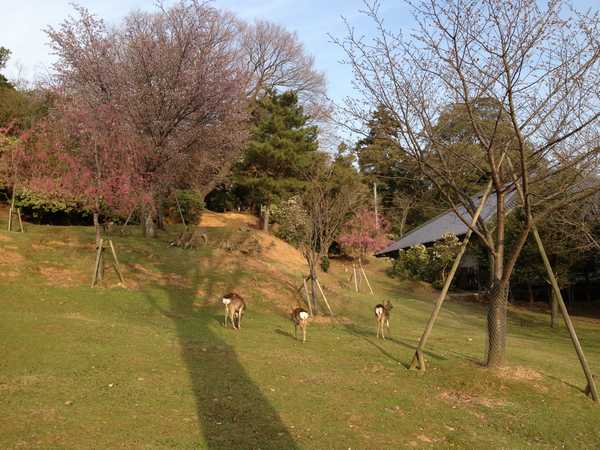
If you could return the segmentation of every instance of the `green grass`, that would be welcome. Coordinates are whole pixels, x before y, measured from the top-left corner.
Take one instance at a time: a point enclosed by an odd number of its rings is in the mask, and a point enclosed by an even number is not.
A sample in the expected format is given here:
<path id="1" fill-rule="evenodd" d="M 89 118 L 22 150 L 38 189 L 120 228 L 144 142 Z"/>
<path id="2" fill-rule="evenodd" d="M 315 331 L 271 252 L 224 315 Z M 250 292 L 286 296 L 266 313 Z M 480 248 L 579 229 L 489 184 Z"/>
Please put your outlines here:
<path id="1" fill-rule="evenodd" d="M 338 284 L 345 276 L 339 263 L 332 265 L 333 274 L 323 277 L 333 308 L 343 318 L 333 324 L 309 324 L 307 344 L 293 340 L 291 323 L 264 290 L 288 298 L 290 290 L 283 280 L 298 278 L 301 268 L 291 267 L 284 261 L 267 261 L 283 278 L 260 268 L 261 257 L 249 265 L 244 258 L 226 258 L 217 250 L 186 251 L 166 246 L 167 235 L 151 242 L 135 236 L 114 238 L 129 281 L 137 280 L 135 290 L 118 287 L 88 288 L 93 260 L 92 229 L 30 226 L 26 234 L 0 232 L 0 399 L 0 448 L 286 449 L 505 448 L 596 448 L 600 440 L 600 408 L 581 393 L 586 384 L 565 329 L 550 330 L 547 317 L 535 313 L 511 312 L 508 361 L 513 365 L 532 369 L 502 373 L 482 368 L 479 363 L 485 346 L 485 311 L 483 305 L 448 302 L 433 333 L 427 355 L 429 370 L 424 374 L 405 369 L 433 305 L 431 297 L 411 291 L 412 284 L 386 278 L 382 261 L 370 265 L 369 272 L 378 296 L 352 293 Z M 240 333 L 223 327 L 218 295 L 233 287 L 248 298 L 249 310 Z M 574 321 L 593 369 L 600 367 L 600 324 L 578 318 Z M 372 305 L 385 298 L 393 299 L 392 340 L 376 341 Z M 180 275 L 171 282 L 144 277 L 134 263 L 166 276 Z M 229 230 L 212 230 L 211 241 L 233 233 Z M 115 275 L 107 270 L 106 283 L 114 284 Z M 54 241 L 70 241 L 70 246 L 60 246 Z M 510 374 L 532 375 L 523 379 Z M 50 266 L 55 272 L 39 270 Z"/>

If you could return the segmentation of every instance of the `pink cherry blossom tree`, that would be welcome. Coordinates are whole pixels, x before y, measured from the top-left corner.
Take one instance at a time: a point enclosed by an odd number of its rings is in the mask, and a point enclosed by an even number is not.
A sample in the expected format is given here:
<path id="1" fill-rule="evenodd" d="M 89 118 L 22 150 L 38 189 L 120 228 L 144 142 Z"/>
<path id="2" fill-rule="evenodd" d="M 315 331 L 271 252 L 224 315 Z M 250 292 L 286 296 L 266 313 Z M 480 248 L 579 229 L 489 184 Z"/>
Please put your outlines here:
<path id="1" fill-rule="evenodd" d="M 338 241 L 353 254 L 364 260 L 367 255 L 382 249 L 390 242 L 386 235 L 389 233 L 389 223 L 380 215 L 376 218 L 375 213 L 365 208 L 358 211 L 354 217 L 346 222 L 341 233 L 338 238 Z"/>

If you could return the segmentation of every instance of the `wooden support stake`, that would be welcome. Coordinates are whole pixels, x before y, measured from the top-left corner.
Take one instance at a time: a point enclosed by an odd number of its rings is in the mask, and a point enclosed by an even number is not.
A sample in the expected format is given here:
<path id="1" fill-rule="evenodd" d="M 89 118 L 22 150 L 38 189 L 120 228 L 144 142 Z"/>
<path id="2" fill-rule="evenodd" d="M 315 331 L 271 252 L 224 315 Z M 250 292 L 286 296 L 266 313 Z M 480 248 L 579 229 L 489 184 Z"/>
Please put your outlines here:
<path id="1" fill-rule="evenodd" d="M 124 234 L 129 221 L 132 218 L 133 214 L 137 208 L 137 206 L 133 208 L 129 214 L 125 222 L 121 228 L 120 232 L 122 233 L 120 234 Z"/>
<path id="2" fill-rule="evenodd" d="M 476 225 L 482 210 L 492 189 L 492 180 L 490 180 L 482 197 L 479 205 L 473 217 L 469 228 L 464 238 L 456 258 L 449 274 L 445 282 L 442 290 L 435 304 L 434 308 L 424 331 L 420 339 L 417 349 L 408 369 L 416 369 L 418 364 L 420 370 L 425 371 L 424 359 L 422 353 L 438 315 L 445 300 L 451 284 L 460 264 L 462 258 L 465 252 L 474 228 Z"/>
<path id="3" fill-rule="evenodd" d="M 353 264 L 353 274 L 354 278 L 355 290 L 357 292 L 359 292 L 358 285 L 357 277 L 356 266 L 354 262 Z"/>
<path id="4" fill-rule="evenodd" d="M 526 211 L 531 224 L 533 222 L 532 231 L 550 281 L 553 289 L 554 297 L 554 301 L 557 302 L 579 360 L 588 383 L 586 390 L 588 391 L 594 401 L 600 402 L 600 397 L 595 383 L 594 378 L 584 353 L 567 309 L 555 275 L 545 249 L 532 215 L 530 211 Z M 520 184 L 516 180 L 512 163 L 509 157 L 508 162 L 513 174 L 513 180 L 521 200 L 524 205 L 525 201 L 524 194 Z"/>
<path id="5" fill-rule="evenodd" d="M 177 207 L 183 224 L 186 230 L 187 230 L 187 225 L 183 214 L 181 209 L 180 204 L 178 200 L 177 194 L 175 194 L 175 198 Z"/>
<path id="6" fill-rule="evenodd" d="M 20 208 L 17 208 L 17 214 L 20 228 L 20 232 L 24 233 L 24 230 L 22 221 Z"/>
<path id="7" fill-rule="evenodd" d="M 8 232 L 12 231 L 12 221 L 13 213 L 15 205 L 15 201 L 16 195 L 15 196 L 16 190 L 14 184 L 13 186 L 13 190 L 11 200 L 11 204 L 9 209 L 8 226 Z"/>
<path id="8" fill-rule="evenodd" d="M 600 399 L 598 392 L 593 376 L 577 335 L 564 301 L 557 281 L 546 253 L 541 238 L 535 225 L 534 224 L 532 231 L 554 291 L 555 297 L 568 330 L 574 347 L 588 383 L 588 388 L 593 400 L 600 403 Z"/>
<path id="9" fill-rule="evenodd" d="M 122 284 L 124 285 L 125 283 L 120 267 L 117 256 L 112 240 L 108 240 L 111 250 L 114 261 L 114 266 L 117 273 Z"/>
<path id="10" fill-rule="evenodd" d="M 371 286 L 365 271 L 363 267 L 361 262 L 359 262 L 362 273 L 369 289 L 372 295 L 374 295 L 374 292 Z"/>
<path id="11" fill-rule="evenodd" d="M 306 280 L 307 279 L 303 276 L 302 275 L 303 281 L 303 285 L 306 299 L 309 310 L 311 317 L 313 316 L 312 306 L 311 303 L 307 285 Z"/>
<path id="12" fill-rule="evenodd" d="M 322 288 L 317 278 L 315 281 L 320 292 L 329 311 L 331 316 L 333 317 L 334 315 L 332 310 L 329 304 Z"/>
<path id="13" fill-rule="evenodd" d="M 100 266 L 103 248 L 103 239 L 100 239 L 97 249 L 96 262 L 95 260 L 94 272 L 92 281 L 91 285 L 92 289 L 96 284 Z"/>

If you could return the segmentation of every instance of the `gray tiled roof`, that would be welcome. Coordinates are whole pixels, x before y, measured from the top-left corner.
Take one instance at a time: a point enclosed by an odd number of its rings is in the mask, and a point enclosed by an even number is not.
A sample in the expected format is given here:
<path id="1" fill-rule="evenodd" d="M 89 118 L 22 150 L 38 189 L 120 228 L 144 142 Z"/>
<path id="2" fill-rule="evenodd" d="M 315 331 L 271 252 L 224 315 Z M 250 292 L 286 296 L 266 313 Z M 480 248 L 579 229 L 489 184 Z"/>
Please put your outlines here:
<path id="1" fill-rule="evenodd" d="M 392 243 L 387 247 L 375 255 L 378 256 L 384 256 L 389 253 L 414 246 L 420 244 L 425 244 L 437 241 L 445 234 L 449 233 L 459 236 L 466 234 L 468 227 L 460 218 L 461 216 L 468 222 L 472 222 L 472 217 L 462 205 L 458 210 L 460 217 L 452 210 L 447 211 L 430 220 L 410 231 L 401 239 Z M 496 211 L 496 196 L 492 193 L 488 198 L 481 213 L 481 217 L 485 222 L 494 218 Z M 518 197 L 516 191 L 512 190 L 507 193 L 505 197 L 505 204 L 507 209 L 511 209 L 516 206 Z M 473 197 L 473 201 L 476 206 L 479 205 L 482 193 Z"/>

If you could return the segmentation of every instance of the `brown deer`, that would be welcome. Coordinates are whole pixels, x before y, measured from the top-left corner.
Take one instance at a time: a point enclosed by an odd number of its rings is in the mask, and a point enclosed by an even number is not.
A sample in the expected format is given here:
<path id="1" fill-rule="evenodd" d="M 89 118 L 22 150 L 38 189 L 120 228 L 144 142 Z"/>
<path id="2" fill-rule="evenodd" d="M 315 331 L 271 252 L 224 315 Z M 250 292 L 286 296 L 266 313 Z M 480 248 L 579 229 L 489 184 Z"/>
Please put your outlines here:
<path id="1" fill-rule="evenodd" d="M 381 337 L 381 338 L 385 340 L 384 329 L 387 328 L 389 335 L 389 330 L 390 328 L 389 323 L 390 313 L 393 307 L 393 306 L 389 300 L 382 304 L 377 304 L 374 309 L 377 322 L 377 338 Z"/>
<path id="2" fill-rule="evenodd" d="M 228 325 L 228 320 L 231 321 L 232 325 L 234 329 L 240 330 L 242 316 L 246 310 L 246 306 L 245 302 L 241 296 L 235 293 L 231 292 L 223 296 L 222 302 L 225 306 L 225 321 L 224 326 L 227 327 Z M 237 319 L 237 326 L 236 323 L 236 317 Z"/>
<path id="3" fill-rule="evenodd" d="M 301 328 L 303 335 L 302 343 L 306 343 L 306 327 L 310 316 L 308 312 L 302 308 L 299 307 L 292 310 L 291 314 L 291 318 L 294 324 L 294 329 L 296 340 L 297 338 L 297 330 L 298 326 Z"/>

